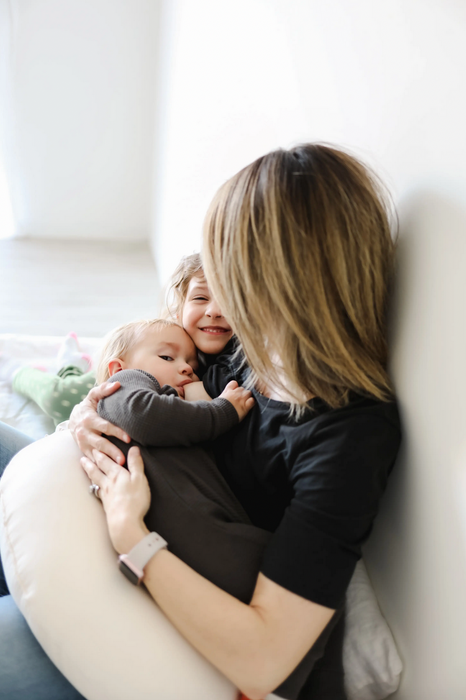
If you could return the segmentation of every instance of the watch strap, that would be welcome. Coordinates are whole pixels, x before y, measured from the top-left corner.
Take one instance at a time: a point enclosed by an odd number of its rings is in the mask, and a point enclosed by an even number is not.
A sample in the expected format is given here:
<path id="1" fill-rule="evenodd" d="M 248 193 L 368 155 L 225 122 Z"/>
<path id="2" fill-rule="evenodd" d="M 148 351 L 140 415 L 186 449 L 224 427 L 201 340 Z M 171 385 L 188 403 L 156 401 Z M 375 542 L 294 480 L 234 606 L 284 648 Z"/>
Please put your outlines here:
<path id="1" fill-rule="evenodd" d="M 126 568 L 130 569 L 137 578 L 139 583 L 142 579 L 144 575 L 144 567 L 157 552 L 168 546 L 166 541 L 158 533 L 152 532 L 147 535 L 126 554 L 119 555 L 120 568 L 122 568 L 123 573 L 127 574 Z M 129 577 L 133 582 L 133 577 Z M 120 566 L 123 564 L 124 568 Z"/>

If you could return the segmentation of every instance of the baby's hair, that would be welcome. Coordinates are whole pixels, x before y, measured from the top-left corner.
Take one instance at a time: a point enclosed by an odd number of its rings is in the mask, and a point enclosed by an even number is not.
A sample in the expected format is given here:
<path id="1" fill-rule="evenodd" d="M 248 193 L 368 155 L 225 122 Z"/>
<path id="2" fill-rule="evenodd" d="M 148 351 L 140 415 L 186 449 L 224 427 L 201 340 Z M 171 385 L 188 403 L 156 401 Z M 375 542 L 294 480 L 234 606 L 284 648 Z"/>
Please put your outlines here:
<path id="1" fill-rule="evenodd" d="M 124 324 L 109 332 L 104 339 L 99 361 L 96 372 L 96 377 L 97 385 L 109 379 L 109 373 L 108 364 L 113 359 L 123 359 L 126 353 L 131 350 L 145 332 L 149 329 L 154 328 L 160 331 L 167 328 L 180 325 L 175 322 L 163 319 L 144 319 L 134 321 Z"/>
<path id="2" fill-rule="evenodd" d="M 181 319 L 182 310 L 186 299 L 188 287 L 191 280 L 194 276 L 204 274 L 201 257 L 199 253 L 194 253 L 183 257 L 175 270 L 167 287 L 165 298 L 165 309 L 163 313 L 164 317 L 174 319 Z"/>

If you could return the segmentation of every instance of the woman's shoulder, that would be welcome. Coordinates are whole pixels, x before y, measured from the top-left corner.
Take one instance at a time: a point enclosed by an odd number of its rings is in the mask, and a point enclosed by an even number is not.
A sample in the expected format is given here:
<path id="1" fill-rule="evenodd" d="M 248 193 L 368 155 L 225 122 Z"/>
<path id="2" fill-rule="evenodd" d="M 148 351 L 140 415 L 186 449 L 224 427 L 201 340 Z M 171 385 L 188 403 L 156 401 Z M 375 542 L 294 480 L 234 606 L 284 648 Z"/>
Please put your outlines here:
<path id="1" fill-rule="evenodd" d="M 319 398 L 311 399 L 308 405 L 308 409 L 302 418 L 302 424 L 314 420 L 321 426 L 329 425 L 357 424 L 363 427 L 366 423 L 367 427 L 380 423 L 387 423 L 396 431 L 401 432 L 401 423 L 398 403 L 395 397 L 390 400 L 384 401 L 371 397 L 351 392 L 348 403 L 341 407 L 333 408 Z"/>
<path id="2" fill-rule="evenodd" d="M 314 421 L 309 423 L 307 428 L 302 424 L 301 444 L 298 457 L 291 467 L 291 472 L 302 474 L 319 464 L 320 468 L 335 475 L 347 474 L 354 478 L 359 475 L 363 481 L 376 471 L 380 470 L 387 475 L 391 472 L 398 453 L 402 438 L 401 422 L 397 401 L 383 401 L 361 396 L 352 396 L 346 406 L 332 409 L 318 404 Z"/>
<path id="3" fill-rule="evenodd" d="M 343 474 L 364 481 L 367 476 L 380 470 L 387 475 L 391 472 L 399 450 L 402 438 L 400 418 L 396 400 L 385 402 L 365 397 L 352 396 L 347 405 L 339 408 L 331 408 L 318 399 L 311 399 L 309 410 L 294 423 L 290 429 L 282 428 L 282 433 L 286 438 L 286 471 L 290 480 L 296 484 L 296 480 L 311 478 L 315 480 L 317 473 L 325 480 L 340 479 Z"/>

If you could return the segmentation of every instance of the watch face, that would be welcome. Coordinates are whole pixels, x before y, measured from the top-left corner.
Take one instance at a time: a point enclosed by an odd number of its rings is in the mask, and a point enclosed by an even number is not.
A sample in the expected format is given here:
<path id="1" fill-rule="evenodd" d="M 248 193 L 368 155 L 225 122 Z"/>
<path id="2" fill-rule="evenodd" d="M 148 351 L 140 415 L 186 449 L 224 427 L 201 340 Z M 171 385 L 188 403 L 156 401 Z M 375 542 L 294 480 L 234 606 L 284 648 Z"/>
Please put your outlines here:
<path id="1" fill-rule="evenodd" d="M 119 568 L 122 573 L 126 576 L 131 583 L 135 585 L 139 585 L 139 579 L 138 577 L 133 570 L 126 565 L 125 562 L 120 559 L 119 564 Z"/>

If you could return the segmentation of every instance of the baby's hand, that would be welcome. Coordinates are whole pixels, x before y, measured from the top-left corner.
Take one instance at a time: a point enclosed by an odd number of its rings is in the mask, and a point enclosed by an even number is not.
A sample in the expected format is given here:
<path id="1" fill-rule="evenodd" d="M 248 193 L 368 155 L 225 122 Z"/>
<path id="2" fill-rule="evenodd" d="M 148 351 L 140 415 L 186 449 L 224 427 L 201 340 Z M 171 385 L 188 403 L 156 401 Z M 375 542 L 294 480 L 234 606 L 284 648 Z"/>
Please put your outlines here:
<path id="1" fill-rule="evenodd" d="M 255 401 L 251 394 L 251 391 L 239 386 L 236 381 L 230 381 L 225 388 L 220 397 L 228 400 L 233 405 L 237 412 L 241 422 L 244 418 L 254 405 Z"/>

